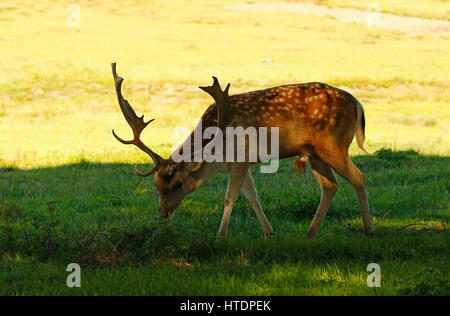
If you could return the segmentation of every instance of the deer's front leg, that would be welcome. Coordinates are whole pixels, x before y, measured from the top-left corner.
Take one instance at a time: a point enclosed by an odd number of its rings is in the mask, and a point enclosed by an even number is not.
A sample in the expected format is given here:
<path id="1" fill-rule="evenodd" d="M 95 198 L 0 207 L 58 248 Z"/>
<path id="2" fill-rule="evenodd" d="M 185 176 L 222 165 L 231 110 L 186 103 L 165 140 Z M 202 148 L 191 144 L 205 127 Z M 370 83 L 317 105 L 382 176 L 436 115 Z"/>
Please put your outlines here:
<path id="1" fill-rule="evenodd" d="M 249 163 L 234 163 L 231 165 L 230 176 L 228 186 L 225 199 L 225 206 L 223 215 L 222 220 L 218 234 L 221 237 L 226 237 L 231 214 L 232 213 L 233 205 L 235 201 L 238 197 L 243 183 L 248 171 L 249 167 Z"/>

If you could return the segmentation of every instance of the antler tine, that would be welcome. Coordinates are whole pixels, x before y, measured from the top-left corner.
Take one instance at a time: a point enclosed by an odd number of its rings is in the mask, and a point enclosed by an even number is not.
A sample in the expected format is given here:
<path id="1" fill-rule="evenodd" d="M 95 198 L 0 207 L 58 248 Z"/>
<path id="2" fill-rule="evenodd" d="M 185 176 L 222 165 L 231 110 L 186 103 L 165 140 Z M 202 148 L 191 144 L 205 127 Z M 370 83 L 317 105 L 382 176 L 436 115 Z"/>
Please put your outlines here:
<path id="1" fill-rule="evenodd" d="M 224 128 L 228 122 L 230 111 L 230 101 L 228 93 L 230 87 L 230 83 L 228 83 L 227 87 L 222 91 L 220 84 L 217 78 L 213 75 L 213 85 L 205 87 L 198 87 L 213 97 L 217 106 L 218 114 L 218 128 Z"/>
<path id="2" fill-rule="evenodd" d="M 112 67 L 118 101 L 125 118 L 129 124 L 132 129 L 134 133 L 135 138 L 138 138 L 143 129 L 150 123 L 155 119 L 153 119 L 147 122 L 144 121 L 144 115 L 138 117 L 133 109 L 126 99 L 123 98 L 121 90 L 121 86 L 124 79 L 117 75 L 116 68 L 116 63 L 112 63 Z"/>
<path id="3" fill-rule="evenodd" d="M 142 174 L 136 170 L 137 174 L 143 176 L 148 176 L 155 172 L 159 167 L 160 165 L 164 163 L 164 159 L 144 144 L 140 139 L 140 135 L 147 125 L 149 125 L 155 119 L 152 119 L 147 122 L 144 121 L 144 115 L 138 117 L 134 110 L 126 99 L 124 99 L 121 90 L 122 83 L 124 79 L 117 75 L 116 68 L 116 63 L 112 63 L 111 66 L 114 79 L 116 92 L 119 104 L 122 112 L 126 120 L 130 126 L 133 132 L 134 138 L 131 140 L 124 140 L 117 135 L 114 130 L 112 130 L 113 136 L 119 141 L 124 144 L 133 144 L 148 154 L 153 159 L 155 163 L 155 167 L 150 171 L 148 173 Z"/>
<path id="4" fill-rule="evenodd" d="M 204 86 L 198 87 L 209 94 L 216 100 L 216 98 L 228 97 L 228 92 L 230 85 L 229 83 L 224 91 L 221 90 L 221 86 L 217 78 L 218 77 L 212 76 L 213 80 L 213 85 L 211 86 Z"/>

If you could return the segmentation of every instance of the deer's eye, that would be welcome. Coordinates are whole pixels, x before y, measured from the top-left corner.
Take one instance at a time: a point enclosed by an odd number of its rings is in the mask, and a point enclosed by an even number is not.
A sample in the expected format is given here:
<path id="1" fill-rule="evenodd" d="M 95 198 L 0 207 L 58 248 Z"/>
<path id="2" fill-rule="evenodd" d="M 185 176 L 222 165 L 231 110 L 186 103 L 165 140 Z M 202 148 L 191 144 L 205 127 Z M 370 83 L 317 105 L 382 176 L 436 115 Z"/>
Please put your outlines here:
<path id="1" fill-rule="evenodd" d="M 172 189 L 173 191 L 177 191 L 177 190 L 181 189 L 182 185 L 182 184 L 183 183 L 179 182 L 175 184 Z"/>

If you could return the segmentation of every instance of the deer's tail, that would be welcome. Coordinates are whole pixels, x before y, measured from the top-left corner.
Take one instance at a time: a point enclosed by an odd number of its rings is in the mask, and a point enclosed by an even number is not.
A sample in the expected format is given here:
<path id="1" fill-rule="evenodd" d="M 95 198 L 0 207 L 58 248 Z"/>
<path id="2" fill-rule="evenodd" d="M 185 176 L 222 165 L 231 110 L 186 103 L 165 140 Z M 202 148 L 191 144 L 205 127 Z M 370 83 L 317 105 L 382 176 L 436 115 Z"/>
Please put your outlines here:
<path id="1" fill-rule="evenodd" d="M 356 100 L 357 116 L 356 127 L 355 134 L 357 143 L 359 147 L 360 148 L 367 154 L 369 154 L 365 149 L 363 145 L 365 140 L 365 119 L 364 112 L 363 108 L 361 104 L 358 100 Z"/>

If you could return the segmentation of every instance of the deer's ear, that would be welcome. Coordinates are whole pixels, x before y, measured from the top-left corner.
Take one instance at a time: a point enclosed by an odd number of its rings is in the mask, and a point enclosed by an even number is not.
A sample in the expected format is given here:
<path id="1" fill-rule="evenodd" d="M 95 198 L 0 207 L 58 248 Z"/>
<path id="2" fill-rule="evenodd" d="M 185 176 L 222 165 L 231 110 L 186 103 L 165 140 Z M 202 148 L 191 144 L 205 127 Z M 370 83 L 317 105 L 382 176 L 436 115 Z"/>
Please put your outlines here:
<path id="1" fill-rule="evenodd" d="M 191 172 L 193 172 L 197 170 L 202 166 L 203 162 L 203 161 L 201 162 L 191 162 L 187 163 L 186 167 L 186 171 L 187 170 Z"/>

